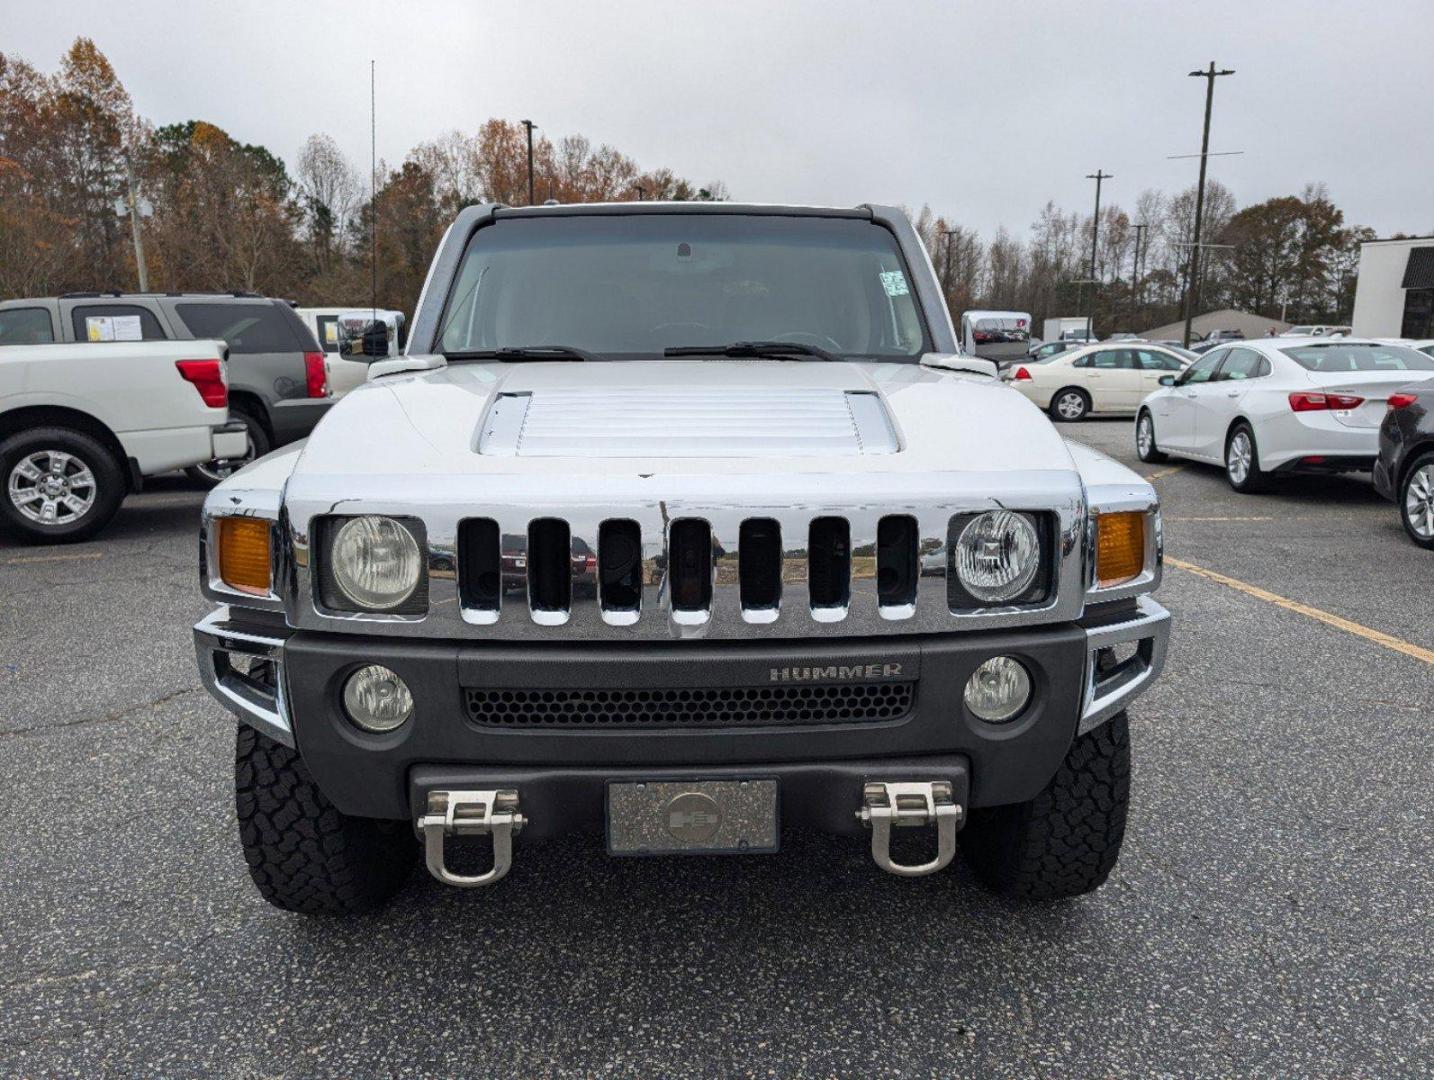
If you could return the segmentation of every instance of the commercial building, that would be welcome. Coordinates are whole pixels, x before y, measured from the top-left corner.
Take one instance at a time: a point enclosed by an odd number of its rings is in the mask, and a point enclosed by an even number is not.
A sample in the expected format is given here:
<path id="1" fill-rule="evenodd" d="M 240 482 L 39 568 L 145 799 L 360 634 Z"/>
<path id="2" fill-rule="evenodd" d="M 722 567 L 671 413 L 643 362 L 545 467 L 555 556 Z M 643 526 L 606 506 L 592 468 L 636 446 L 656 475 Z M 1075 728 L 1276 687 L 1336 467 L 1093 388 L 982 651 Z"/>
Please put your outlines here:
<path id="1" fill-rule="evenodd" d="M 1360 336 L 1422 339 L 1434 337 L 1434 237 L 1416 237 L 1372 241 L 1362 244 L 1352 322 L 1353 334 Z"/>

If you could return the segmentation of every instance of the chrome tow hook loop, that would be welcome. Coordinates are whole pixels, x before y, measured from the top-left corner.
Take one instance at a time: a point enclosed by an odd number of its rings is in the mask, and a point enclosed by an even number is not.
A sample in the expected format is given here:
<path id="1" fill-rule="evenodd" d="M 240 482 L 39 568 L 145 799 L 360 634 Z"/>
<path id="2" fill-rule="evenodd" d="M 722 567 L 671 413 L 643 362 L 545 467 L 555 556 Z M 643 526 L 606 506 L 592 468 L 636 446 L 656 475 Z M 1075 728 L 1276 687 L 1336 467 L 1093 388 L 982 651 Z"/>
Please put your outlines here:
<path id="1" fill-rule="evenodd" d="M 863 789 L 863 806 L 855 815 L 872 830 L 872 855 L 877 865 L 887 872 L 902 876 L 924 876 L 941 870 L 951 862 L 956 852 L 956 832 L 964 817 L 964 808 L 954 802 L 951 783 L 944 781 L 930 782 L 867 782 Z M 937 856 L 929 862 L 913 865 L 893 862 L 890 853 L 891 827 L 917 827 L 933 825 L 937 828 Z"/>
<path id="2" fill-rule="evenodd" d="M 432 791 L 428 794 L 426 812 L 416 820 L 416 831 L 424 838 L 426 866 L 435 879 L 449 885 L 467 888 L 490 885 L 504 877 L 512 865 L 512 835 L 520 831 L 526 822 L 518 807 L 518 791 L 511 789 L 480 791 Z M 458 875 L 447 869 L 445 857 L 445 838 L 450 836 L 491 835 L 493 844 L 493 866 L 480 875 Z"/>

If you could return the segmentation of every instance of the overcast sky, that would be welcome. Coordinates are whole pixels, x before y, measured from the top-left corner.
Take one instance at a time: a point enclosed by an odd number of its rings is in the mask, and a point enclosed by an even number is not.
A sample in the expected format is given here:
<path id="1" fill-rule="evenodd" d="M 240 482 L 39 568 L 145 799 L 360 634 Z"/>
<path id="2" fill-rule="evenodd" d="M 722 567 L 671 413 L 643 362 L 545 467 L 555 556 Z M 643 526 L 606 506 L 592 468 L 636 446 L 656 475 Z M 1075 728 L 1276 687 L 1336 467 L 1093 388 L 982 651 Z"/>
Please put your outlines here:
<path id="1" fill-rule="evenodd" d="M 1349 221 L 1389 232 L 1434 232 L 1434 127 L 1429 118 L 1434 7 L 1430 0 L 1380 0 L 1340 4 L 1319 0 L 1008 0 L 637 3 L 602 0 L 264 2 L 0 0 L 3 48 L 51 72 L 75 35 L 90 35 L 112 61 L 142 113 L 158 124 L 197 118 L 215 122 L 241 141 L 263 143 L 290 162 L 309 133 L 329 132 L 363 169 L 368 161 L 368 59 L 378 59 L 378 153 L 395 165 L 413 144 L 453 128 L 472 130 L 487 117 L 531 118 L 552 138 L 575 132 L 615 146 L 649 169 L 665 165 L 696 182 L 723 179 L 735 200 L 843 204 L 871 201 L 930 206 L 989 235 L 1000 224 L 1022 235 L 1046 200 L 1088 211 L 1097 167 L 1114 174 L 1105 196 L 1130 207 L 1144 187 L 1176 190 L 1195 181 L 1197 160 L 1167 161 L 1167 155 L 1198 152 L 1204 83 L 1185 74 L 1213 60 L 1238 72 L 1217 82 L 1212 150 L 1244 150 L 1244 156 L 1213 158 L 1211 172 L 1244 204 L 1324 181 Z"/>

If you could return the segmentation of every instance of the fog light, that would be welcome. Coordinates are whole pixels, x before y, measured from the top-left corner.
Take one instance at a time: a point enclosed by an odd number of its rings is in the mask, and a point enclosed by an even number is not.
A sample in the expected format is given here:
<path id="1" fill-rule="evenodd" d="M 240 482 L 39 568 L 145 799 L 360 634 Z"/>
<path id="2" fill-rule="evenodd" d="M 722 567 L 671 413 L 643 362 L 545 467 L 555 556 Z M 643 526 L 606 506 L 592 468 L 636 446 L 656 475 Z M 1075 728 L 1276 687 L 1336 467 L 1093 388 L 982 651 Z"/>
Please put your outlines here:
<path id="1" fill-rule="evenodd" d="M 1028 703 L 1031 692 L 1031 682 L 1029 674 L 1020 662 L 1009 656 L 997 656 L 986 661 L 971 675 L 965 687 L 964 700 L 971 712 L 984 721 L 998 723 L 1009 721 L 1021 712 Z"/>
<path id="2" fill-rule="evenodd" d="M 408 687 L 396 673 L 382 665 L 368 665 L 354 672 L 346 681 L 343 692 L 343 702 L 347 715 L 359 727 L 369 732 L 384 733 L 396 730 L 412 716 L 413 700 Z"/>

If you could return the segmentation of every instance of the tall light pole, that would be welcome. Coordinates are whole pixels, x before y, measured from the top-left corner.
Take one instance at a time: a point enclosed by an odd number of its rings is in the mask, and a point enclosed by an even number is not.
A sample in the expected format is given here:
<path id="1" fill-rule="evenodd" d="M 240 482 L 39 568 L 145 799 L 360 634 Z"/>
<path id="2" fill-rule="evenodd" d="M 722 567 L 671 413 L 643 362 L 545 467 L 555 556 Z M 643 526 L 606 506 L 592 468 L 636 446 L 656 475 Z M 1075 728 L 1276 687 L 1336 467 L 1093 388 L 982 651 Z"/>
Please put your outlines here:
<path id="1" fill-rule="evenodd" d="M 1193 314 L 1193 304 L 1198 288 L 1196 277 L 1198 270 L 1201 251 L 1201 234 L 1211 118 L 1213 101 L 1213 89 L 1216 78 L 1234 74 L 1233 69 L 1217 69 L 1215 62 L 1211 60 L 1208 69 L 1188 73 L 1190 77 L 1199 77 L 1207 79 L 1207 85 L 1193 237 L 1186 277 L 1185 312 L 1183 344 L 1187 349 L 1190 343 Z"/>
<path id="2" fill-rule="evenodd" d="M 1096 180 L 1095 203 L 1093 219 L 1092 248 L 1089 267 L 1088 278 L 1093 282 L 1097 281 L 1096 272 L 1097 251 L 1101 189 L 1103 180 L 1113 178 L 1113 174 L 1105 174 L 1099 168 L 1096 174 L 1087 174 L 1086 178 Z M 1093 335 L 1093 310 L 1087 321 L 1087 343 Z"/>
<path id="3" fill-rule="evenodd" d="M 526 119 L 521 121 L 526 129 L 527 143 L 527 170 L 528 204 L 532 206 L 535 202 L 535 186 L 533 162 L 533 131 L 536 126 L 534 122 Z"/>

